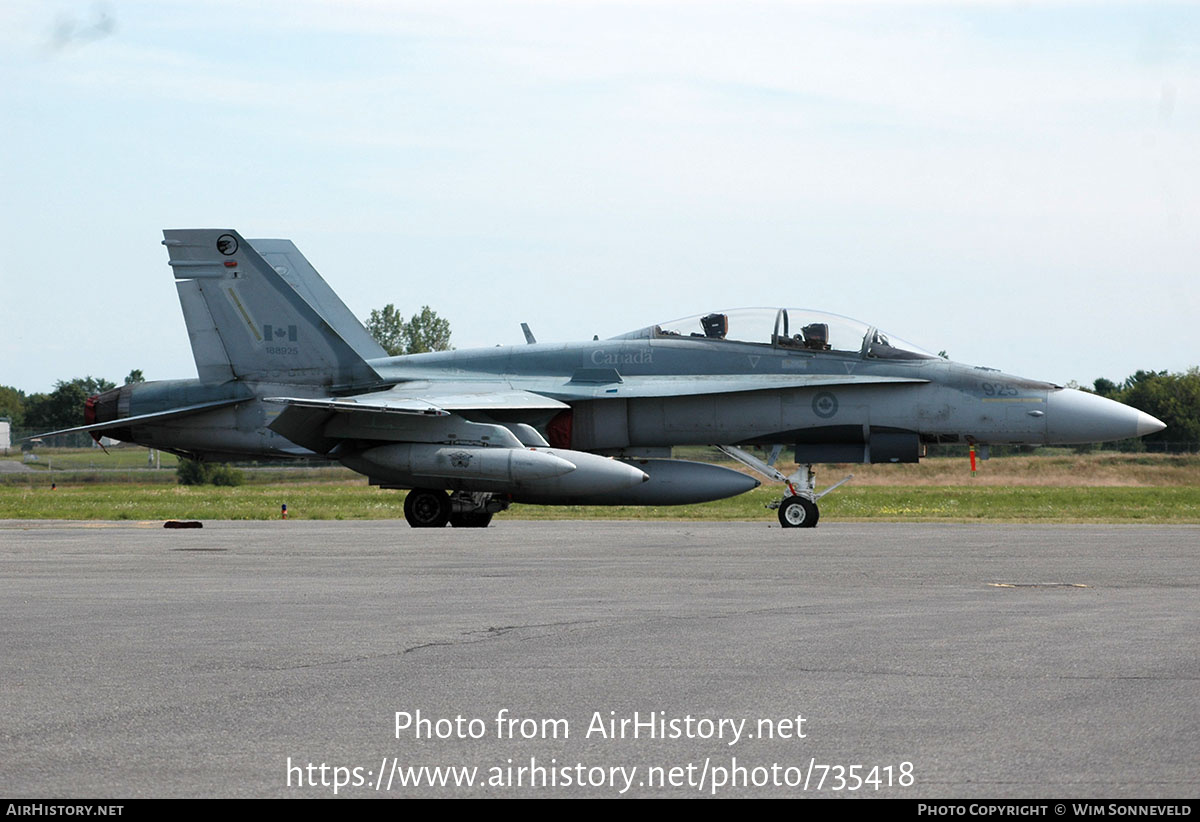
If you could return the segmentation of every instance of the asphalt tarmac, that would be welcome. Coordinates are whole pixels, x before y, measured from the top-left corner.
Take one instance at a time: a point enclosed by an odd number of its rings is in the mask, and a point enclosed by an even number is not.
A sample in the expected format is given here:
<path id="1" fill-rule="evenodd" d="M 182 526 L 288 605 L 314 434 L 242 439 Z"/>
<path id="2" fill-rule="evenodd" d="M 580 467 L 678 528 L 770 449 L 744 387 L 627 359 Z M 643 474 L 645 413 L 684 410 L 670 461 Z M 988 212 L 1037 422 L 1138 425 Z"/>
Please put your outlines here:
<path id="1" fill-rule="evenodd" d="M 500 518 L 487 530 L 412 530 L 401 522 L 207 522 L 201 530 L 164 530 L 160 524 L 0 522 L 0 796 L 13 797 L 335 796 L 652 796 L 995 798 L 1196 798 L 1200 792 L 1200 527 L 822 523 L 816 530 L 784 530 L 769 523 L 514 522 Z"/>

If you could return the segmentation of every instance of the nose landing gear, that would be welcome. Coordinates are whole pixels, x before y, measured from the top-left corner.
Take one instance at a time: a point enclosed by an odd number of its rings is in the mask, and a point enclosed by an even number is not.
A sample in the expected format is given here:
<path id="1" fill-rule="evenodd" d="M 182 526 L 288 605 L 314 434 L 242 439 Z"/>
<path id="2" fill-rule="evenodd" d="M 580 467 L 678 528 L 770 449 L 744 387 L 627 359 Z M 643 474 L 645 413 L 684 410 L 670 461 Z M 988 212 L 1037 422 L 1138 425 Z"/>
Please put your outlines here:
<path id="1" fill-rule="evenodd" d="M 817 504 L 813 501 L 800 496 L 788 496 L 778 503 L 778 516 L 781 526 L 785 528 L 796 527 L 815 527 L 819 518 L 819 510 Z"/>
<path id="2" fill-rule="evenodd" d="M 738 447 L 717 445 L 717 448 L 732 458 L 770 479 L 782 482 L 786 485 L 788 493 L 780 499 L 767 503 L 767 509 L 777 509 L 779 522 L 783 528 L 800 527 L 804 528 L 815 527 L 819 519 L 818 500 L 853 478 L 853 473 L 818 494 L 815 490 L 815 475 L 810 464 L 801 464 L 796 472 L 789 476 L 775 468 L 774 463 L 781 450 L 779 445 L 773 450 L 770 462 L 764 462 Z"/>

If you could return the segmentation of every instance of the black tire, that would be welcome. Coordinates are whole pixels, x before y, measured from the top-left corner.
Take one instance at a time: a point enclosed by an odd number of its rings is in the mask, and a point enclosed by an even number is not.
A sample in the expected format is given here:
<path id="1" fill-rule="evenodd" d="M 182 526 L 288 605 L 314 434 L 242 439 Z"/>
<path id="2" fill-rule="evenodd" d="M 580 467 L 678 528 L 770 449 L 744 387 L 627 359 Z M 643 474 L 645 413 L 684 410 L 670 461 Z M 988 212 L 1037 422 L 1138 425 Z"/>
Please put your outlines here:
<path id="1" fill-rule="evenodd" d="M 451 504 L 448 496 L 444 491 L 427 489 L 413 489 L 407 495 L 404 502 L 404 514 L 409 526 L 416 528 L 434 528 L 446 526 L 450 518 L 451 510 Z"/>
<path id="2" fill-rule="evenodd" d="M 792 496 L 784 499 L 778 510 L 778 516 L 781 526 L 785 528 L 798 527 L 816 527 L 819 517 L 819 511 L 816 503 L 799 496 Z"/>
<path id="3" fill-rule="evenodd" d="M 488 513 L 472 512 L 452 513 L 449 518 L 449 523 L 452 527 L 475 528 L 484 528 L 488 527 L 494 514 Z"/>

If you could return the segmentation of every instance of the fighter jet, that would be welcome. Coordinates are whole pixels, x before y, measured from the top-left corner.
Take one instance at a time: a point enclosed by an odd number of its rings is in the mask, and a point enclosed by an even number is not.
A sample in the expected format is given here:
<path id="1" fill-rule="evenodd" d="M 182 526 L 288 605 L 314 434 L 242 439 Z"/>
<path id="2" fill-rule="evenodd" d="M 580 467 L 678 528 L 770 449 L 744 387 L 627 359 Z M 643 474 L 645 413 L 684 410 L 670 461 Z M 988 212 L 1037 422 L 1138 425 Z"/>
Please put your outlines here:
<path id="1" fill-rule="evenodd" d="M 524 345 L 389 357 L 289 240 L 247 240 L 231 229 L 191 229 L 163 231 L 199 378 L 125 385 L 89 399 L 82 430 L 203 460 L 317 457 L 340 462 L 384 488 L 407 489 L 404 514 L 411 527 L 484 527 L 513 502 L 553 505 L 671 505 L 703 502 L 738 495 L 761 484 L 743 471 L 671 457 L 674 446 L 713 445 L 787 489 L 773 504 L 782 527 L 813 527 L 819 520 L 818 500 L 836 486 L 817 492 L 814 463 L 917 463 L 930 443 L 1062 445 L 1138 437 L 1161 430 L 1164 423 L 1136 409 L 1079 390 L 947 360 L 857 320 L 806 309 L 777 307 L 709 311 L 602 340 L 540 344 L 526 325 Z M 775 464 L 785 448 L 791 449 L 799 469 L 786 475 Z M 766 448 L 765 460 L 745 449 Z"/>

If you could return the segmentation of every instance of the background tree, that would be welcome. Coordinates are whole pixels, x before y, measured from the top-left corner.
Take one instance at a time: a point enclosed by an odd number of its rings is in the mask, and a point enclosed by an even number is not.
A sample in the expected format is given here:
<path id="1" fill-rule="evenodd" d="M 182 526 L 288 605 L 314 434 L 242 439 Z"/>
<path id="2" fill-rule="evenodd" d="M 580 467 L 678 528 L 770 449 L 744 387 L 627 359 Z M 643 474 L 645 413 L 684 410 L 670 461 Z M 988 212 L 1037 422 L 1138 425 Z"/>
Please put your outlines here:
<path id="1" fill-rule="evenodd" d="M 1154 416 L 1167 425 L 1167 429 L 1144 438 L 1148 443 L 1156 441 L 1175 443 L 1200 443 L 1200 368 L 1193 367 L 1183 374 L 1169 374 L 1165 371 L 1157 372 L 1138 371 L 1125 381 L 1125 385 L 1119 396 L 1120 401 Z"/>
<path id="2" fill-rule="evenodd" d="M 393 357 L 407 352 L 407 335 L 406 324 L 403 316 L 394 305 L 389 303 L 382 309 L 374 309 L 365 323 L 366 329 L 377 342 Z"/>
<path id="3" fill-rule="evenodd" d="M 78 385 L 90 396 L 94 394 L 98 394 L 116 387 L 115 383 L 109 380 L 102 378 L 96 378 L 89 375 L 85 377 L 72 379 L 68 384 Z M 64 384 L 64 381 L 60 381 L 56 384 L 56 388 Z"/>
<path id="4" fill-rule="evenodd" d="M 127 385 L 146 382 L 145 378 L 141 369 L 133 369 L 124 380 L 124 384 Z"/>
<path id="5" fill-rule="evenodd" d="M 365 326 L 368 331 L 391 356 L 447 350 L 451 348 L 451 329 L 448 321 L 440 317 L 427 305 L 407 320 L 393 304 L 388 304 L 382 309 L 372 310 Z"/>
<path id="6" fill-rule="evenodd" d="M 9 417 L 15 429 L 23 426 L 23 412 L 25 400 L 25 393 L 13 387 L 0 385 L 0 417 Z"/>
<path id="7" fill-rule="evenodd" d="M 1093 384 L 1094 388 L 1094 393 L 1107 398 L 1113 398 L 1120 390 L 1120 386 L 1108 379 L 1102 377 L 1095 380 Z"/>
<path id="8" fill-rule="evenodd" d="M 26 426 L 40 432 L 72 427 L 83 424 L 84 406 L 89 393 L 78 383 L 59 381 L 52 393 L 40 393 L 29 396 L 26 401 L 24 422 Z"/>
<path id="9" fill-rule="evenodd" d="M 244 473 L 240 470 L 225 464 L 206 463 L 180 457 L 176 470 L 178 483 L 182 485 L 197 485 L 212 484 L 218 486 L 238 486 L 244 483 Z"/>
<path id="10" fill-rule="evenodd" d="M 422 307 L 421 311 L 411 317 L 407 325 L 408 349 L 406 353 L 410 354 L 449 350 L 451 333 L 449 322 L 441 318 L 426 305 Z"/>
<path id="11" fill-rule="evenodd" d="M 54 391 L 48 394 L 36 394 L 28 396 L 24 403 L 24 427 L 41 432 L 83 425 L 85 404 L 88 397 L 116 387 L 114 383 L 102 378 L 89 376 L 56 382 Z"/>
<path id="12" fill-rule="evenodd" d="M 1117 446 L 1122 450 L 1144 450 L 1148 446 L 1157 450 L 1179 451 L 1194 450 L 1200 446 L 1200 368 L 1192 367 L 1187 372 L 1171 374 L 1166 371 L 1151 371 L 1139 370 L 1119 384 L 1102 377 L 1094 381 L 1094 393 L 1136 408 L 1157 418 L 1167 426 L 1165 430 L 1137 439 L 1122 441 Z"/>

